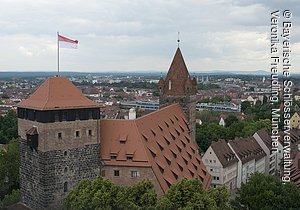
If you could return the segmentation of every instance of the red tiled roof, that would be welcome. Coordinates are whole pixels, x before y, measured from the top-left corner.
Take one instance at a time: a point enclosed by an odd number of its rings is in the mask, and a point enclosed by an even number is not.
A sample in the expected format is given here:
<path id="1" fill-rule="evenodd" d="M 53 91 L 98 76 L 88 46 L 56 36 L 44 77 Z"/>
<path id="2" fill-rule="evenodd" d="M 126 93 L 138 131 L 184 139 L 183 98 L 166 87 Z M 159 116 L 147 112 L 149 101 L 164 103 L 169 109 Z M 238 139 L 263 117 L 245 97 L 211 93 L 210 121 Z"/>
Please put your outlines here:
<path id="1" fill-rule="evenodd" d="M 197 147 L 189 137 L 189 126 L 184 122 L 185 116 L 179 104 L 174 104 L 134 120 L 101 120 L 101 156 L 105 163 L 109 165 L 130 166 L 128 165 L 141 166 L 148 166 L 152 168 L 158 181 L 164 192 L 168 190 L 170 185 L 175 183 L 184 177 L 190 178 L 197 177 L 201 179 L 205 188 L 209 188 L 211 178 L 204 165 L 199 154 L 197 152 Z M 126 160 L 124 151 L 131 150 L 135 151 L 132 160 Z M 117 154 L 116 160 L 111 159 L 110 151 L 113 147 Z M 127 139 L 125 143 L 120 144 L 120 135 L 127 135 Z"/>
<path id="2" fill-rule="evenodd" d="M 159 81 L 159 86 L 162 87 L 162 90 L 164 94 L 169 95 L 178 95 L 176 96 L 186 95 L 188 91 L 190 95 L 191 94 L 196 94 L 196 80 L 191 79 L 182 54 L 180 48 L 177 48 L 175 55 L 171 64 L 165 80 L 161 77 Z M 171 89 L 169 89 L 169 81 L 171 81 Z"/>
<path id="3" fill-rule="evenodd" d="M 97 103 L 90 100 L 83 95 L 78 88 L 71 83 L 66 77 L 49 77 L 29 98 L 17 104 L 17 107 L 33 109 L 38 110 L 54 110 L 76 108 L 87 108 L 100 107 Z"/>

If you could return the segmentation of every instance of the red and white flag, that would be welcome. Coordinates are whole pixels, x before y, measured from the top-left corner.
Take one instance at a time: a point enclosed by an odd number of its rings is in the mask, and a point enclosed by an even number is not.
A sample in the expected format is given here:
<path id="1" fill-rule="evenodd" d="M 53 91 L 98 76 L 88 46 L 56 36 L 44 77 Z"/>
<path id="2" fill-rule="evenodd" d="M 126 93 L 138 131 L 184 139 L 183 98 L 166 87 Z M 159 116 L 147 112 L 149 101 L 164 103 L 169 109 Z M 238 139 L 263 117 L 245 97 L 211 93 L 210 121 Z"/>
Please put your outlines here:
<path id="1" fill-rule="evenodd" d="M 78 49 L 78 40 L 73 40 L 63 36 L 59 35 L 58 36 L 58 40 L 60 49 L 61 48 L 65 48 Z"/>

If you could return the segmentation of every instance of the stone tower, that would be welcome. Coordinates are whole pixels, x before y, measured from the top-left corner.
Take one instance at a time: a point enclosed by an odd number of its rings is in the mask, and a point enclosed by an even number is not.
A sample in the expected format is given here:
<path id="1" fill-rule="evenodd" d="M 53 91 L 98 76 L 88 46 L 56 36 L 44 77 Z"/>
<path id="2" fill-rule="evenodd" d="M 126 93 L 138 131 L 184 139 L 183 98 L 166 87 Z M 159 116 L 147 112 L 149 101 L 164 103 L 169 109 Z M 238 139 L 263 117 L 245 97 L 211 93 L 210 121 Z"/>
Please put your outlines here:
<path id="1" fill-rule="evenodd" d="M 160 105 L 160 108 L 167 106 L 174 103 L 179 103 L 182 107 L 185 114 L 189 122 L 191 140 L 195 141 L 196 121 L 195 115 L 196 109 L 196 94 L 197 90 L 196 87 L 197 85 L 196 78 L 191 78 L 183 58 L 180 48 L 178 47 L 170 67 L 165 80 L 161 77 L 158 84 L 158 87 L 160 95 L 159 101 Z"/>
<path id="2" fill-rule="evenodd" d="M 26 204 L 33 209 L 41 210 L 44 209 L 59 209 L 66 194 L 82 179 L 92 179 L 100 174 L 100 109 L 98 104 L 88 99 L 65 77 L 49 77 L 28 99 L 18 103 L 18 133 L 20 137 L 20 189 L 22 202 Z"/>

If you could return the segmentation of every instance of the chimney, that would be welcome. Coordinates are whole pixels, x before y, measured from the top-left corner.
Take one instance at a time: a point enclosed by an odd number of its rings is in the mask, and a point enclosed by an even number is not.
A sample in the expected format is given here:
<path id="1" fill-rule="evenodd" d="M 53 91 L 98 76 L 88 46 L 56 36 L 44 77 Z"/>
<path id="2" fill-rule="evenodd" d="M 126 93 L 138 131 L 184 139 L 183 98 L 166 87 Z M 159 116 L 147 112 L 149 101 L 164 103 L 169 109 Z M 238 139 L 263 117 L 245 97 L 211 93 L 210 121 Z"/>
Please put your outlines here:
<path id="1" fill-rule="evenodd" d="M 131 120 L 136 119 L 136 113 L 135 108 L 131 108 L 129 111 L 129 120 Z"/>

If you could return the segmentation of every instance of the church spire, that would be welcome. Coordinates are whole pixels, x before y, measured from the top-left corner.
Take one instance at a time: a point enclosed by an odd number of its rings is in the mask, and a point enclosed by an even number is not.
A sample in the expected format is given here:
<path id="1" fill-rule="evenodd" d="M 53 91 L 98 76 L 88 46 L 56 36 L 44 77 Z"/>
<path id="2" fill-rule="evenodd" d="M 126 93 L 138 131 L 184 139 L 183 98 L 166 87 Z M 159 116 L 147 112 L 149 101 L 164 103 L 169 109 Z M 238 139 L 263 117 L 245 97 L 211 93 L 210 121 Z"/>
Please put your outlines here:
<path id="1" fill-rule="evenodd" d="M 191 84 L 186 82 L 188 81 L 186 80 L 191 80 L 190 75 L 189 73 L 182 54 L 180 48 L 177 48 L 176 52 L 171 64 L 165 80 L 164 81 L 164 88 L 162 88 L 164 93 L 170 95 L 186 95 L 187 91 L 186 84 Z M 195 94 L 196 90 L 195 84 L 191 86 L 189 86 L 188 91 L 189 89 L 189 94 Z M 193 81 L 192 84 L 194 84 Z"/>

